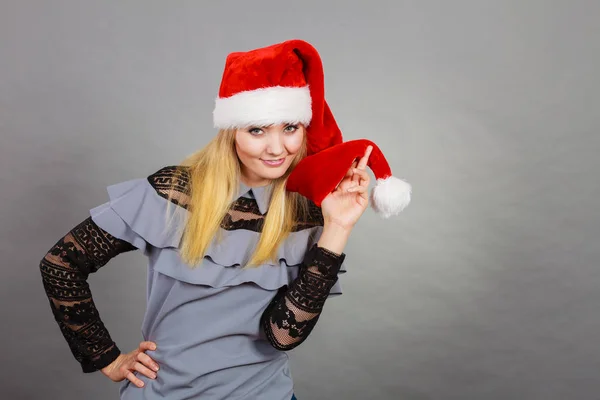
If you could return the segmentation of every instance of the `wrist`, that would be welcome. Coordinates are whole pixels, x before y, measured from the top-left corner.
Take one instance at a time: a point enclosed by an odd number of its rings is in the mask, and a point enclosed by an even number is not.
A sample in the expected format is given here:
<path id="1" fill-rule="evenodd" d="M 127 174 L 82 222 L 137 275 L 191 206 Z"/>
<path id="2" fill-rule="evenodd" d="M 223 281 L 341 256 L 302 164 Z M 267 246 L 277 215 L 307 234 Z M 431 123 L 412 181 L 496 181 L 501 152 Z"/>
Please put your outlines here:
<path id="1" fill-rule="evenodd" d="M 342 254 L 351 232 L 351 229 L 334 221 L 329 220 L 325 220 L 323 231 L 318 241 L 317 245 L 330 251 L 337 254 Z"/>
<path id="2" fill-rule="evenodd" d="M 324 217 L 323 222 L 324 220 L 324 228 L 328 228 L 334 230 L 340 231 L 340 233 L 346 233 L 349 235 L 352 230 L 354 226 L 353 224 L 349 224 L 339 220 L 333 217 Z"/>
<path id="3" fill-rule="evenodd" d="M 310 248 L 309 252 L 305 255 L 304 264 L 308 267 L 308 271 L 314 274 L 318 274 L 332 286 L 337 280 L 338 273 L 346 257 L 345 253 L 338 254 L 323 247 L 320 247 L 318 244 Z"/>

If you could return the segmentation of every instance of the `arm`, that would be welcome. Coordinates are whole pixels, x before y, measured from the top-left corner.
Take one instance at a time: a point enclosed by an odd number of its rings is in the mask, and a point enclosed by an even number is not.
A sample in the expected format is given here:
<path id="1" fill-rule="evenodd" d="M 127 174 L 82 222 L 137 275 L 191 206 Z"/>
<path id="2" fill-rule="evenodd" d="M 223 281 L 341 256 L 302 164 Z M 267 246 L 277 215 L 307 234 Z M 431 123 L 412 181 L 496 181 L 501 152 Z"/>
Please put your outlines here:
<path id="1" fill-rule="evenodd" d="M 112 258 L 121 253 L 136 250 L 132 245 L 111 235 L 97 226 L 90 217 L 79 224 L 53 246 L 39 264 L 43 285 L 55 319 L 75 358 L 80 364 L 83 372 L 89 373 L 105 367 L 117 358 L 121 352 L 110 336 L 101 319 L 93 301 L 87 280 L 89 274 L 95 272 Z"/>
<path id="2" fill-rule="evenodd" d="M 330 291 L 337 280 L 337 275 L 345 256 L 343 252 L 351 231 L 368 205 L 368 196 L 367 191 L 370 179 L 365 170 L 372 149 L 369 145 L 362 159 L 350 168 L 336 189 L 325 197 L 321 204 L 323 214 L 324 228 L 317 245 L 312 247 L 305 257 L 298 276 L 289 286 L 281 289 L 262 315 L 261 324 L 271 344 L 276 348 L 282 350 L 290 350 L 302 343 L 309 335 L 317 322 Z"/>
<path id="3" fill-rule="evenodd" d="M 317 244 L 308 251 L 300 268 L 299 275 L 290 285 L 282 288 L 271 302 L 262 315 L 261 324 L 269 341 L 276 349 L 284 351 L 290 350 L 301 344 L 310 334 L 317 322 L 333 285 L 337 282 L 339 270 L 344 259 L 343 249 L 347 241 L 350 231 L 334 224 L 326 224 L 322 234 Z"/>

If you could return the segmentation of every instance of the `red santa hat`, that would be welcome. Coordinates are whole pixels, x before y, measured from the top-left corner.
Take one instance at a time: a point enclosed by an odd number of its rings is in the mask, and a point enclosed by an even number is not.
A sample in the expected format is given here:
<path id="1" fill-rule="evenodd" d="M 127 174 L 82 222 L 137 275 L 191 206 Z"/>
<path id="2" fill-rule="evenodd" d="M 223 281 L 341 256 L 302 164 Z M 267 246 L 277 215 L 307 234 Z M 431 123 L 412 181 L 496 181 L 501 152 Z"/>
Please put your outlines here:
<path id="1" fill-rule="evenodd" d="M 342 134 L 324 97 L 324 74 L 320 56 L 313 46 L 303 40 L 290 40 L 285 42 L 245 52 L 235 52 L 228 55 L 213 115 L 214 127 L 224 129 L 287 123 L 301 123 L 306 126 L 307 140 L 307 155 L 292 171 L 287 182 L 287 190 L 300 193 L 320 206 L 321 202 L 338 184 L 356 159 L 363 156 L 368 145 L 374 146 L 368 164 L 375 176 L 376 184 L 371 193 L 371 204 L 374 210 L 386 218 L 403 210 L 410 203 L 411 185 L 393 176 L 389 165 L 380 149 L 371 141 L 364 139 L 343 142 Z"/>

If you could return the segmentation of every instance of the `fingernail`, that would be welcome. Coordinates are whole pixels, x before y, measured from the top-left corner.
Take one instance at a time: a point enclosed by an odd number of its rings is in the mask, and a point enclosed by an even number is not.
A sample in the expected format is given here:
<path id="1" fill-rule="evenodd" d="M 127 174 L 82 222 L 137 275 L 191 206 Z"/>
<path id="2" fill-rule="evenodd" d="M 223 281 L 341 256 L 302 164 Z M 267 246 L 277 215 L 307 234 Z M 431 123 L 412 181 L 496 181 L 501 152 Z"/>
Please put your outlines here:
<path id="1" fill-rule="evenodd" d="M 156 379 L 156 374 L 151 374 L 151 378 L 154 379 Z"/>
<path id="2" fill-rule="evenodd" d="M 159 369 L 158 365 L 153 365 L 153 369 L 156 371 L 160 370 Z"/>

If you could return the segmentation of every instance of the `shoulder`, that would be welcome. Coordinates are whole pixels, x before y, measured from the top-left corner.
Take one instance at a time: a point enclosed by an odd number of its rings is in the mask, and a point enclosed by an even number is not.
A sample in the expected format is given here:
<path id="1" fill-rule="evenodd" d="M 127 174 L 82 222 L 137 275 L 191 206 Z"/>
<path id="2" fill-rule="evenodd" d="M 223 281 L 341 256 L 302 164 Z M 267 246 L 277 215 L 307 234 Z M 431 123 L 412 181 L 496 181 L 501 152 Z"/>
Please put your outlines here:
<path id="1" fill-rule="evenodd" d="M 189 167 L 178 165 L 173 165 L 169 166 L 165 166 L 161 168 L 147 177 L 148 182 L 154 189 L 158 195 L 177 205 L 187 209 L 189 201 L 190 189 L 191 182 L 190 177 L 190 171 Z"/>

